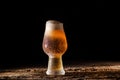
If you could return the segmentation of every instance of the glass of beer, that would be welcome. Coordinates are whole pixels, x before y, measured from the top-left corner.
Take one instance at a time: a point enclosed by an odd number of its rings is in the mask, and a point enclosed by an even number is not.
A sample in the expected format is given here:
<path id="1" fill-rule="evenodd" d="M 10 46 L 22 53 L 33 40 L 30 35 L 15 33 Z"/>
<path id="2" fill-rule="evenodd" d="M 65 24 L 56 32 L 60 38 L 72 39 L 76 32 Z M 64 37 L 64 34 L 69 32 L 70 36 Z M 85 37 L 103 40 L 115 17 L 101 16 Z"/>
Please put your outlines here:
<path id="1" fill-rule="evenodd" d="M 46 72 L 47 75 L 65 75 L 65 72 L 63 66 L 62 60 L 62 56 L 65 52 L 67 49 L 67 42 L 66 37 L 63 26 L 63 23 L 60 22 L 55 20 L 49 20 L 46 22 L 44 35 L 43 39 L 42 48 L 43 46 L 43 51 L 47 54 L 49 58 L 48 63 L 48 68 Z"/>

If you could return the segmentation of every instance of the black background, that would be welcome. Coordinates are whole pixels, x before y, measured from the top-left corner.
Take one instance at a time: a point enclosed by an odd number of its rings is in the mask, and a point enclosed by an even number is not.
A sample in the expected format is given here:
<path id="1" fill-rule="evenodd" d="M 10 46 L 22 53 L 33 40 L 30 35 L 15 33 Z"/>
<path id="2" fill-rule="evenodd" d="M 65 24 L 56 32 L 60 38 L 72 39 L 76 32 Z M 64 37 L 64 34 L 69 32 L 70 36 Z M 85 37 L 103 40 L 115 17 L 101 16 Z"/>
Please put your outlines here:
<path id="1" fill-rule="evenodd" d="M 57 20 L 63 23 L 64 23 L 64 28 L 66 35 L 68 43 L 68 48 L 66 52 L 63 56 L 63 59 L 66 63 L 68 60 L 69 64 L 68 62 L 69 65 L 71 61 L 79 62 L 80 61 L 120 61 L 119 55 L 120 51 L 119 44 L 119 33 L 118 28 L 114 27 L 116 25 L 112 21 L 114 17 L 113 16 L 109 17 L 110 15 L 109 13 L 104 10 L 103 8 L 99 9 L 98 8 L 92 9 L 72 8 L 42 8 L 37 11 L 41 14 L 37 15 L 33 14 L 28 14 L 33 11 L 31 9 L 30 12 L 25 13 L 23 12 L 27 12 L 25 10 L 15 11 L 13 14 L 12 10 L 7 12 L 12 12 L 3 16 L 3 26 L 1 40 L 2 47 L 1 50 L 0 66 L 6 66 L 8 67 L 13 66 L 34 65 L 38 64 L 40 65 L 47 64 L 48 58 L 48 56 L 44 53 L 42 48 L 42 44 L 45 28 L 45 24 L 47 20 Z"/>
<path id="2" fill-rule="evenodd" d="M 104 8 L 104 0 L 96 0 L 96 8 Z"/>

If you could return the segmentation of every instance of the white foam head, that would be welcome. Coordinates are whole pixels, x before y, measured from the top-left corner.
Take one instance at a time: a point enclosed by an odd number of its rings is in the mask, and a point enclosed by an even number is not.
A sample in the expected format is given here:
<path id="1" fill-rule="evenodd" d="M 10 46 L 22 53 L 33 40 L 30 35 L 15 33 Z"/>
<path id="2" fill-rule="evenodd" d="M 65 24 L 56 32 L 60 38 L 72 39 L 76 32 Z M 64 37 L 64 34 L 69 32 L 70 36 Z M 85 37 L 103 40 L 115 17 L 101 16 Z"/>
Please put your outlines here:
<path id="1" fill-rule="evenodd" d="M 63 30 L 63 23 L 60 22 L 55 20 L 48 20 L 46 23 L 46 30 L 51 31 L 51 30 L 55 30 L 60 29 L 58 30 Z"/>
<path id="2" fill-rule="evenodd" d="M 46 22 L 45 35 L 51 35 L 51 32 L 55 30 L 62 30 L 63 32 L 63 23 L 60 22 L 55 20 L 49 20 Z"/>

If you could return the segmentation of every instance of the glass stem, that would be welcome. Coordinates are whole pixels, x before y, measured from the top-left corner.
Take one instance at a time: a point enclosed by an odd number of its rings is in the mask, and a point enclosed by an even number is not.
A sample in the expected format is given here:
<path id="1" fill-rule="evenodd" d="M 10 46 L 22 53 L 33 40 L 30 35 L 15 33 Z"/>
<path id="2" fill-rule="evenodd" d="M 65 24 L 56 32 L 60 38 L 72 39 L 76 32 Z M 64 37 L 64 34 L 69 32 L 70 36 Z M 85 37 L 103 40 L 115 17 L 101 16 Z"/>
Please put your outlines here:
<path id="1" fill-rule="evenodd" d="M 54 57 L 56 58 L 49 57 L 48 66 L 48 68 L 46 74 L 49 75 L 64 75 L 65 73 L 64 69 L 63 69 L 62 56 L 58 57 Z"/>

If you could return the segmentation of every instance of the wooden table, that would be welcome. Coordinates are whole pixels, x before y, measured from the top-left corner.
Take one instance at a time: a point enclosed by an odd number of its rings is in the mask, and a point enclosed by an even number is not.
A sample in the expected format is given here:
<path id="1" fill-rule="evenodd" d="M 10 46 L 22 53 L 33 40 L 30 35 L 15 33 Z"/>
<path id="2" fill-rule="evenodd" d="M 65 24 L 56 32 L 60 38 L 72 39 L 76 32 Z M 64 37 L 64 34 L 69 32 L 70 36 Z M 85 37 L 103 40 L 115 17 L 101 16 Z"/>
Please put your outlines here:
<path id="1" fill-rule="evenodd" d="M 120 62 L 96 62 L 91 63 L 84 63 L 73 65 L 64 65 L 64 68 L 66 72 L 66 74 L 62 76 L 48 76 L 45 74 L 47 67 L 45 66 L 39 66 L 41 65 L 35 66 L 19 67 L 11 69 L 1 69 L 0 72 L 0 79 L 10 80 L 10 79 L 14 80 L 18 79 L 19 80 L 19 79 L 26 80 L 35 80 L 33 79 L 38 80 L 120 80 Z"/>

